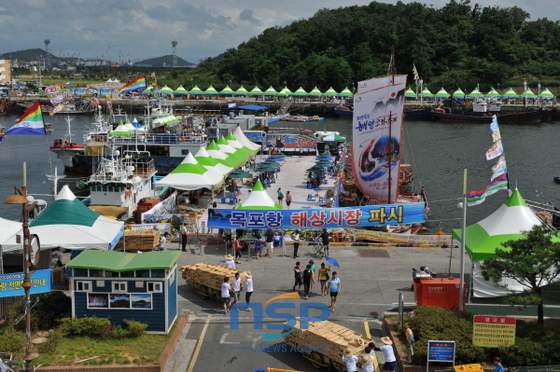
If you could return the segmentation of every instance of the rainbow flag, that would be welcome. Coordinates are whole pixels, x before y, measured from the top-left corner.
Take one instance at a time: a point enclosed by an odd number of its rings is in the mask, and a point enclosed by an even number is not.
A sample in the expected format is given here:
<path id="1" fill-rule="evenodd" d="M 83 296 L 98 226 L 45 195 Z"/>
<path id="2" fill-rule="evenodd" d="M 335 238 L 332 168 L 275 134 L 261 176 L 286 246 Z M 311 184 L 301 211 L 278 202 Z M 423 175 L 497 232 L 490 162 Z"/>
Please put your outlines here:
<path id="1" fill-rule="evenodd" d="M 40 102 L 37 101 L 27 110 L 24 113 L 17 121 L 15 125 L 8 129 L 0 139 L 0 142 L 4 136 L 13 134 L 28 135 L 47 135 L 45 128 L 41 109 Z"/>
<path id="2" fill-rule="evenodd" d="M 468 206 L 480 204 L 484 201 L 486 197 L 495 193 L 500 190 L 507 190 L 508 186 L 508 177 L 507 172 L 503 174 L 494 178 L 486 184 L 486 188 L 484 190 L 478 191 L 469 192 L 468 195 L 467 202 Z"/>
<path id="3" fill-rule="evenodd" d="M 117 92 L 117 94 L 120 94 L 136 90 L 145 89 L 147 88 L 147 85 L 145 76 L 141 76 L 129 82 L 121 87 Z"/>

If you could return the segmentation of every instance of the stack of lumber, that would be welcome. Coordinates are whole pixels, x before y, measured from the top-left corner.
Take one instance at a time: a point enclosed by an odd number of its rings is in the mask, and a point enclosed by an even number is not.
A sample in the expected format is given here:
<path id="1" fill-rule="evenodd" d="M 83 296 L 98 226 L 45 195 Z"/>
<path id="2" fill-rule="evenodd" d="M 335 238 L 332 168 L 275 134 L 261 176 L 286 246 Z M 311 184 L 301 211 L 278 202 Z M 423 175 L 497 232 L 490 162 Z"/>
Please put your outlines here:
<path id="1" fill-rule="evenodd" d="M 122 251 L 126 249 L 127 252 L 147 251 L 151 251 L 158 245 L 160 237 L 160 230 L 148 229 L 150 230 L 137 230 L 125 231 L 123 238 L 118 242 L 114 250 L 117 251 Z"/>
<path id="2" fill-rule="evenodd" d="M 198 263 L 181 267 L 182 276 L 189 285 L 193 286 L 195 283 L 201 285 L 218 290 L 220 290 L 224 277 L 233 278 L 235 273 L 239 273 L 243 285 L 247 277 L 245 272 L 223 266 L 204 263 Z"/>
<path id="3" fill-rule="evenodd" d="M 299 318 L 295 326 L 296 330 L 288 335 L 284 336 L 285 342 L 290 345 L 305 344 L 329 344 L 328 350 L 325 350 L 324 355 L 335 361 L 340 361 L 341 356 L 346 348 L 350 348 L 355 356 L 361 355 L 363 351 L 372 340 L 352 330 L 345 327 L 329 321 L 313 322 L 309 322 L 309 328 L 305 330 L 300 329 Z"/>

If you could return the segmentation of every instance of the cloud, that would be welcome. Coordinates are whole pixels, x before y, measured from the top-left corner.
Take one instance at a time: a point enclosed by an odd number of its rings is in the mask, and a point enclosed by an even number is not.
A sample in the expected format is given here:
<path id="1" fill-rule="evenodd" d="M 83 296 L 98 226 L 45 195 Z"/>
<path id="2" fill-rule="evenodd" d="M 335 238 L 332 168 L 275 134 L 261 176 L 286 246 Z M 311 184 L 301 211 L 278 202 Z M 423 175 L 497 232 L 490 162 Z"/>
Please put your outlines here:
<path id="1" fill-rule="evenodd" d="M 243 21 L 247 21 L 251 23 L 256 25 L 260 25 L 260 21 L 254 16 L 255 12 L 252 10 L 246 9 L 242 11 L 239 16 L 239 19 Z"/>

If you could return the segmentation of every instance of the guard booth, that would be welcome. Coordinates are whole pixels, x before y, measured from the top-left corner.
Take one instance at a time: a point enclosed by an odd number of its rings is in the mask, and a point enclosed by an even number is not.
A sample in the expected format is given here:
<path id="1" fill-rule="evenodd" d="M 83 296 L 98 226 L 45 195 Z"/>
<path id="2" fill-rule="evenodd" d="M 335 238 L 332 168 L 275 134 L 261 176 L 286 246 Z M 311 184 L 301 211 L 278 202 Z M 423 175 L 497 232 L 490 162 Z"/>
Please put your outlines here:
<path id="1" fill-rule="evenodd" d="M 72 300 L 72 317 L 108 317 L 114 325 L 124 325 L 123 320 L 127 319 L 148 323 L 147 332 L 167 334 L 178 316 L 177 271 L 177 266 L 176 262 L 180 255 L 181 251 L 163 251 L 139 253 L 129 253 L 112 251 L 84 250 L 65 266 L 72 270 L 70 288 Z"/>

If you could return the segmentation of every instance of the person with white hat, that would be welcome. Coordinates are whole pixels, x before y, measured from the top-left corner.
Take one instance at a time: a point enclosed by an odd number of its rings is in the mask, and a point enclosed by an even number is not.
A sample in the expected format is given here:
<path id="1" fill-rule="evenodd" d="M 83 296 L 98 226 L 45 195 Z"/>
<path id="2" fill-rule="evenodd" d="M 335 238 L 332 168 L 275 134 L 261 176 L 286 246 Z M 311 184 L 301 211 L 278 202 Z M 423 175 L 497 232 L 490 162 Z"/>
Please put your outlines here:
<path id="1" fill-rule="evenodd" d="M 356 364 L 359 360 L 357 356 L 355 356 L 350 348 L 346 348 L 343 353 L 342 360 L 342 361 L 346 366 L 348 372 L 357 372 L 358 368 Z"/>
<path id="2" fill-rule="evenodd" d="M 226 260 L 225 262 L 225 266 L 232 269 L 236 269 L 234 258 L 231 254 L 226 254 L 228 255 L 224 256 Z"/>
<path id="3" fill-rule="evenodd" d="M 250 271 L 246 271 L 246 279 L 244 287 L 245 292 L 246 290 L 245 299 L 246 303 L 249 304 L 250 302 L 250 298 L 253 292 L 253 280 L 252 275 Z M 252 308 L 247 308 L 248 312 Z"/>
<path id="4" fill-rule="evenodd" d="M 373 357 L 369 354 L 361 354 L 359 358 L 359 363 L 361 364 L 363 372 L 374 372 L 373 359 Z"/>
<path id="5" fill-rule="evenodd" d="M 380 339 L 385 344 L 379 348 L 375 348 L 376 351 L 382 351 L 384 356 L 385 362 L 383 365 L 382 370 L 385 372 L 395 372 L 397 363 L 396 359 L 392 345 L 394 344 L 390 338 L 385 336 Z"/>

